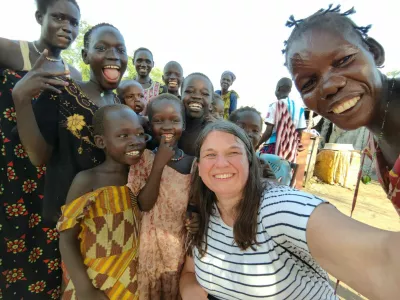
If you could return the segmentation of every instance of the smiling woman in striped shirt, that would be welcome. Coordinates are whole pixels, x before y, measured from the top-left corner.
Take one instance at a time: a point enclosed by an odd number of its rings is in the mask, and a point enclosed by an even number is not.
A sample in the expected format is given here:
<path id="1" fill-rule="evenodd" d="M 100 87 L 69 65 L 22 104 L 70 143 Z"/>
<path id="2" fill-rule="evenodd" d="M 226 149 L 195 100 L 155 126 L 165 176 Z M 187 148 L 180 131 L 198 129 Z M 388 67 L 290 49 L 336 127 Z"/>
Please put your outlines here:
<path id="1" fill-rule="evenodd" d="M 197 199 L 200 213 L 200 229 L 194 241 L 193 257 L 187 257 L 180 281 L 180 289 L 183 300 L 207 299 L 338 299 L 329 282 L 327 271 L 370 299 L 396 299 L 400 293 L 400 272 L 400 258 L 398 254 L 400 247 L 400 233 L 389 232 L 373 228 L 353 220 L 342 214 L 331 205 L 312 195 L 283 186 L 263 185 L 259 173 L 258 160 L 244 131 L 235 125 L 224 121 L 208 124 L 199 137 L 196 152 L 198 160 L 198 168 L 195 174 L 192 193 L 193 199 Z"/>

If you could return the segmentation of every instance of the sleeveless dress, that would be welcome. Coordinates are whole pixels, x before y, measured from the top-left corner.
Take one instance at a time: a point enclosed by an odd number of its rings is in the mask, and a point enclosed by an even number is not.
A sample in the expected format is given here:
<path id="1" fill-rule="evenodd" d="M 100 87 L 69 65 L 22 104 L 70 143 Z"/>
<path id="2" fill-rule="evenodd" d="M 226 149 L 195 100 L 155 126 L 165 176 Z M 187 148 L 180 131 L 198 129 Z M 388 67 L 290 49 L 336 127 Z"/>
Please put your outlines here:
<path id="1" fill-rule="evenodd" d="M 63 214 L 58 223 L 57 228 L 60 232 L 74 227 L 79 223 L 81 230 L 78 237 L 80 244 L 80 248 L 84 263 L 87 268 L 87 273 L 95 287 L 103 291 L 112 300 L 130 299 L 131 300 L 138 300 L 137 277 L 137 267 L 139 244 L 140 222 L 140 212 L 135 198 L 127 186 L 107 186 L 88 193 L 62 207 Z M 63 300 L 77 299 L 73 282 L 68 278 L 63 296 Z"/>
<path id="2" fill-rule="evenodd" d="M 158 199 L 152 210 L 143 213 L 142 217 L 140 237 L 138 280 L 139 299 L 164 300 L 180 299 L 179 288 L 180 273 L 183 266 L 185 255 L 185 247 L 186 231 L 184 226 L 185 216 L 188 205 L 191 174 L 182 174 L 168 166 L 165 166 L 162 174 Z M 155 154 L 146 149 L 139 163 L 131 166 L 128 181 L 128 185 L 134 194 L 138 195 L 140 191 L 145 185 L 152 168 Z"/>
<path id="3" fill-rule="evenodd" d="M 23 147 L 15 129 L 17 120 L 12 95 L 12 90 L 16 84 L 31 68 L 28 43 L 24 41 L 19 41 L 24 63 L 23 71 L 15 71 L 8 69 L 0 69 L 0 146 L 1 150 L 0 159 L 1 170 L 0 177 L 0 299 L 59 299 L 61 279 L 60 256 L 58 249 L 58 233 L 55 228 L 55 222 L 46 222 L 42 216 L 44 188 L 44 181 L 46 170 L 45 166 L 36 167 L 31 164 L 27 154 Z"/>

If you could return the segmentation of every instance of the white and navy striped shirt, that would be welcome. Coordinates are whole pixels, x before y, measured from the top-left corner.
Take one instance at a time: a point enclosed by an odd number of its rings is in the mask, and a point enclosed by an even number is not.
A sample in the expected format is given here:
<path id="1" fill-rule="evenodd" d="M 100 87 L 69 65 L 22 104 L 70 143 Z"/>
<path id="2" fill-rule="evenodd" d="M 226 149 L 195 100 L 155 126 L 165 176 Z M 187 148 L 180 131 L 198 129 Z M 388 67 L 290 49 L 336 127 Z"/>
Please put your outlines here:
<path id="1" fill-rule="evenodd" d="M 220 217 L 217 208 L 215 215 L 211 216 L 207 236 L 208 247 L 205 256 L 201 258 L 197 249 L 194 250 L 195 271 L 198 282 L 209 294 L 219 299 L 339 299 L 335 296 L 327 274 L 314 260 L 309 251 L 306 240 L 306 228 L 308 220 L 313 210 L 324 201 L 312 195 L 284 186 L 280 186 L 266 190 L 262 198 L 257 220 L 257 240 L 259 244 L 254 252 L 251 248 L 244 251 L 240 250 L 235 243 L 233 237 L 233 229 L 225 224 Z"/>

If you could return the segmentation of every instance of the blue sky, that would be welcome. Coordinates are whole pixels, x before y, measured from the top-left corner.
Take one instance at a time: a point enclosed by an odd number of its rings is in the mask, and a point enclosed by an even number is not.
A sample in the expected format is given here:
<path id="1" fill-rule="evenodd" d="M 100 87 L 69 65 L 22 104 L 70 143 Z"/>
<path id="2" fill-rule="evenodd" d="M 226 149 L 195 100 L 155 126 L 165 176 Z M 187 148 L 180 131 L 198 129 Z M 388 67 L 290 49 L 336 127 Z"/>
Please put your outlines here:
<path id="1" fill-rule="evenodd" d="M 102 22 L 108 22 L 118 27 L 124 36 L 129 53 L 140 47 L 146 47 L 152 50 L 157 68 L 161 68 L 170 60 L 177 60 L 183 65 L 185 75 L 196 71 L 206 73 L 218 89 L 220 75 L 225 70 L 232 70 L 238 78 L 232 87 L 240 94 L 239 105 L 247 105 L 254 106 L 264 114 L 269 103 L 274 100 L 275 85 L 280 77 L 289 75 L 283 64 L 283 56 L 281 52 L 283 41 L 290 35 L 290 30 L 283 25 L 292 13 L 297 18 L 303 18 L 321 8 L 326 8 L 329 3 L 340 3 L 345 11 L 354 5 L 357 13 L 351 17 L 361 26 L 373 24 L 370 35 L 378 40 L 386 50 L 386 63 L 383 72 L 400 69 L 399 42 L 395 35 L 400 2 L 387 0 L 374 1 L 370 0 L 346 0 L 335 2 L 322 0 L 286 1 L 251 0 L 242 1 L 236 0 L 203 0 L 199 1 L 181 0 L 158 1 L 154 0 L 136 1 L 128 0 L 97 1 L 91 0 L 78 0 L 81 9 L 82 19 L 87 21 L 92 25 Z M 8 1 L 2 0 L 2 16 L 0 20 L 0 36 L 13 39 L 34 40 L 40 36 L 40 28 L 34 17 L 36 8 L 34 0 L 18 0 Z M 296 91 L 292 97 L 299 98 Z"/>

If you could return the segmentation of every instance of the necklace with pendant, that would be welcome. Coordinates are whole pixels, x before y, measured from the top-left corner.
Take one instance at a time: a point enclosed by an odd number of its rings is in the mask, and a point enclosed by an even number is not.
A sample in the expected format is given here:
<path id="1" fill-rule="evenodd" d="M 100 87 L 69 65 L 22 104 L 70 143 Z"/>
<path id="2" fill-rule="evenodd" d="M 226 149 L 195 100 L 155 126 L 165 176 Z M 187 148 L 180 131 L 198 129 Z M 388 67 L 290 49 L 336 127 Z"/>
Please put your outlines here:
<path id="1" fill-rule="evenodd" d="M 378 147 L 383 137 L 383 132 L 386 120 L 388 110 L 391 100 L 391 98 L 393 91 L 395 83 L 395 79 L 393 77 L 391 87 L 385 109 L 384 113 L 383 122 L 382 120 L 381 130 L 379 134 L 377 139 L 377 143 Z M 371 164 L 366 174 L 362 176 L 361 181 L 365 184 L 369 184 L 371 181 L 371 172 L 374 164 L 376 160 L 377 151 L 376 150 L 373 154 Z"/>
<path id="2" fill-rule="evenodd" d="M 60 59 L 56 59 L 48 57 L 46 57 L 47 60 L 53 62 L 58 62 L 62 61 L 61 57 Z M 35 44 L 35 42 L 32 42 L 32 44 L 36 52 L 40 55 L 42 55 L 42 52 L 39 51 Z"/>
<path id="3" fill-rule="evenodd" d="M 179 160 L 183 159 L 184 155 L 185 155 L 183 151 L 184 150 L 178 149 L 180 152 L 180 153 L 179 157 L 175 158 L 171 158 L 171 161 L 181 161 Z M 156 154 L 158 150 L 158 147 L 157 147 L 153 150 L 153 154 L 154 153 Z"/>

